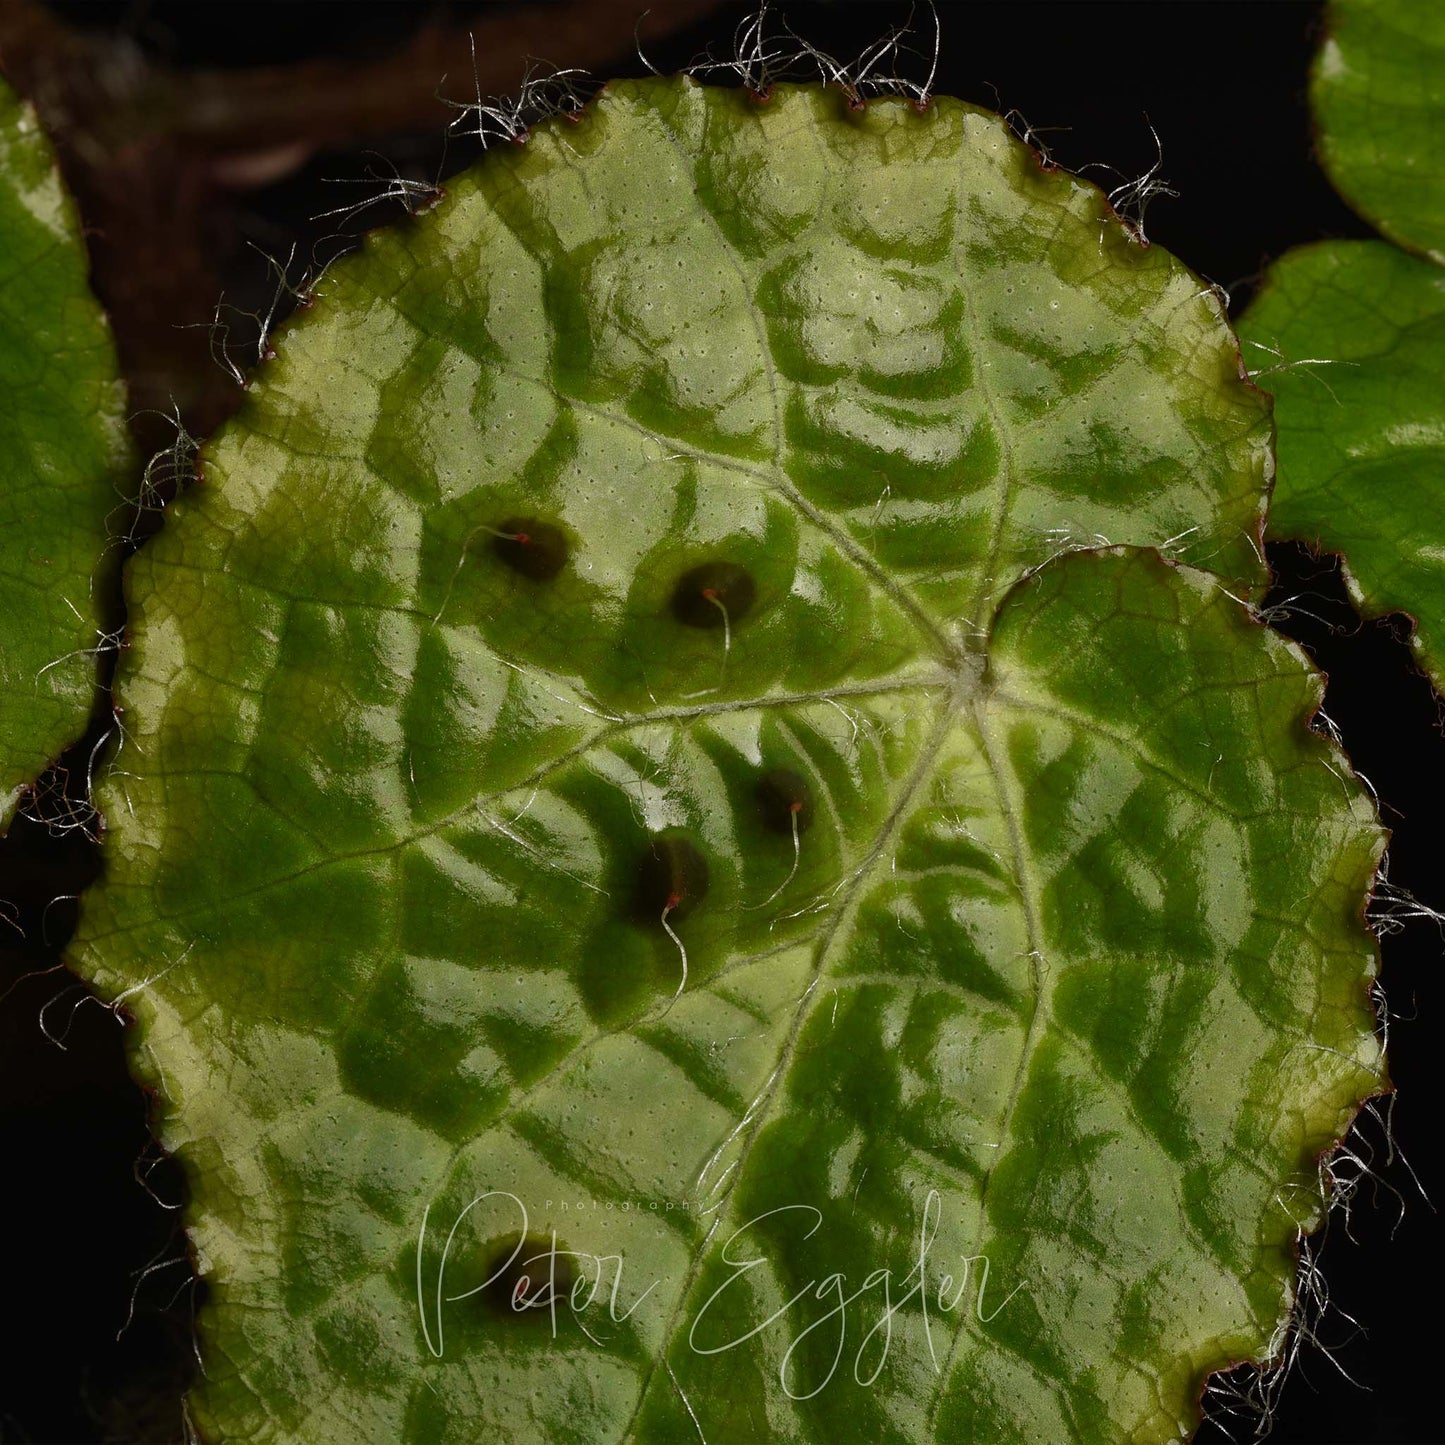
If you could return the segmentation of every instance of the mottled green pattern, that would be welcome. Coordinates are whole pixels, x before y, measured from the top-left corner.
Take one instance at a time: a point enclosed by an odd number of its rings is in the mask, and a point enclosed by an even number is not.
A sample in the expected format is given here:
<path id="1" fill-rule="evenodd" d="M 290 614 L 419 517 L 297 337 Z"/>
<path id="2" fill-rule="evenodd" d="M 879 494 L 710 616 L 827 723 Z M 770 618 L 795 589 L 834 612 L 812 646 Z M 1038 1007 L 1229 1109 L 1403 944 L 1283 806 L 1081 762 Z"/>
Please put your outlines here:
<path id="1" fill-rule="evenodd" d="M 88 289 L 87 262 L 78 222 L 36 118 L 0 81 L 0 831 L 9 823 L 20 789 L 83 730 L 94 692 L 96 624 L 92 579 L 106 542 L 105 517 L 116 504 L 128 456 L 123 419 L 124 400 L 109 331 Z"/>
<path id="2" fill-rule="evenodd" d="M 1254 585 L 1269 422 L 1211 293 L 1166 254 L 1129 241 L 1093 187 L 1040 169 L 997 119 L 950 101 L 849 110 L 838 94 L 780 86 L 767 103 L 674 80 L 611 87 L 579 124 L 553 123 L 454 183 L 439 210 L 332 269 L 316 310 L 296 325 L 130 580 L 134 642 L 120 686 L 131 744 L 111 794 L 111 869 L 87 904 L 78 965 L 138 1013 L 137 1065 L 163 1091 L 162 1134 L 193 1179 L 192 1233 L 209 1290 L 195 1418 L 220 1439 L 318 1442 L 1168 1440 L 1187 1430 L 1205 1370 L 1266 1349 L 1292 1293 L 1294 1231 L 1320 1213 L 1315 1161 L 1381 1074 L 1366 991 L 1375 955 L 1359 914 L 1381 836 L 1337 749 L 1307 729 L 1320 681 L 1229 594 Z M 479 1287 L 520 1220 L 511 1201 L 568 1249 L 608 1259 L 590 1308 L 513 1314 Z M 1103 541 L 1164 546 L 1216 570 L 1193 570 Z M 719 617 L 678 583 L 710 566 Z M 908 1278 L 928 1229 L 927 1308 Z"/>
<path id="3" fill-rule="evenodd" d="M 1327 35 L 1316 61 L 1310 95 L 1318 122 L 1320 156 L 1335 184 L 1350 203 L 1391 239 L 1445 264 L 1445 7 L 1432 0 L 1332 0 L 1327 13 Z"/>
<path id="4" fill-rule="evenodd" d="M 1412 644 L 1436 686 L 1445 686 L 1445 351 L 1445 270 L 1380 242 L 1333 242 L 1294 250 L 1270 269 L 1264 287 L 1242 322 L 1243 334 L 1267 350 L 1256 351 L 1269 370 L 1259 381 L 1274 393 L 1279 433 L 1279 473 L 1269 526 L 1272 537 L 1301 539 L 1344 556 L 1352 596 L 1368 615 L 1404 611 L 1418 621 Z"/>

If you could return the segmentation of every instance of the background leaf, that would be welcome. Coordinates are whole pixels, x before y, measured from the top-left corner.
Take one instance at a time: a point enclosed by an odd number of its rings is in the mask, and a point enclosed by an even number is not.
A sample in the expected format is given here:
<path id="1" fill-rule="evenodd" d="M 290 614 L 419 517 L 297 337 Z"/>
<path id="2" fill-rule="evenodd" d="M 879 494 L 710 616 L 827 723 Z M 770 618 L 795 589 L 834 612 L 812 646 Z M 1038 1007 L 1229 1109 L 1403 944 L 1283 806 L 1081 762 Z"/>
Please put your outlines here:
<path id="1" fill-rule="evenodd" d="M 1295 539 L 1343 554 L 1352 598 L 1366 615 L 1405 611 L 1419 624 L 1411 644 L 1437 688 L 1445 681 L 1442 634 L 1445 629 L 1445 409 L 1439 380 L 1445 351 L 1445 271 L 1436 263 L 1445 262 L 1445 11 L 1400 0 L 1335 0 L 1329 11 L 1329 34 L 1316 60 L 1312 89 L 1323 163 L 1346 198 L 1387 236 L 1429 258 L 1423 261 L 1383 244 L 1339 240 L 1296 249 L 1272 266 L 1240 325 L 1259 377 L 1275 396 L 1280 467 L 1268 525 L 1270 538 Z"/>
<path id="2" fill-rule="evenodd" d="M 1241 326 L 1245 336 L 1291 360 L 1267 365 L 1259 380 L 1274 394 L 1279 436 L 1279 467 L 1269 533 L 1344 554 L 1352 596 L 1367 615 L 1398 611 L 1410 614 L 1418 625 L 1411 644 L 1437 687 L 1445 684 L 1445 408 L 1440 381 L 1445 372 L 1445 271 L 1380 242 L 1333 242 L 1294 250 L 1275 264 Z"/>
<path id="3" fill-rule="evenodd" d="M 1209 576 L 1101 542 L 1164 545 L 1252 587 L 1268 424 L 1209 289 L 1116 226 L 1093 187 L 1040 169 L 994 118 L 955 104 L 846 111 L 837 95 L 781 88 L 767 105 L 677 82 L 615 87 L 579 127 L 553 125 L 454 185 L 439 212 L 330 272 L 326 303 L 299 325 L 130 581 L 136 640 L 123 689 L 136 742 L 106 890 L 88 903 L 81 967 L 141 1015 L 140 1067 L 166 1091 L 165 1139 L 192 1172 L 194 1237 L 212 1290 L 200 1416 L 227 1437 L 471 1439 L 488 1426 L 577 1438 L 674 1438 L 694 1410 L 724 1438 L 750 1438 L 749 1411 L 787 1438 L 957 1430 L 983 1407 L 1014 1438 L 1170 1438 L 1190 1421 L 1205 1370 L 1268 1346 L 1293 1282 L 1295 1231 L 1319 1213 L 1315 1161 L 1381 1074 L 1365 991 L 1374 955 L 1358 914 L 1380 841 L 1367 804 L 1306 727 L 1319 681 Z M 1013 1299 L 987 1321 L 953 1322 L 935 1375 L 913 1309 L 873 1390 L 841 1380 L 803 1404 L 780 1388 L 780 1336 L 716 1357 L 686 1344 L 731 1229 L 782 1200 L 829 1214 L 813 1252 L 776 1237 L 744 1318 L 834 1269 L 908 1268 L 931 1188 L 945 1201 L 939 1256 L 988 1253 Z M 506 1229 L 467 1205 L 490 1188 L 514 1189 L 577 1251 L 619 1253 L 658 1290 L 633 1323 L 556 1341 L 476 1299 L 421 1316 L 442 1245 L 421 1221 L 470 1220 L 447 1267 L 476 1280 Z M 793 1359 L 826 1366 L 820 1334 Z"/>
<path id="4" fill-rule="evenodd" d="M 1332 180 L 1351 204 L 1394 241 L 1445 264 L 1445 8 L 1416 0 L 1333 0 L 1327 11 L 1328 32 L 1315 66 L 1310 92 L 1319 128 L 1319 155 Z"/>
<path id="5" fill-rule="evenodd" d="M 130 454 L 123 421 L 125 402 L 108 328 L 88 289 L 86 259 L 78 222 L 35 116 L 0 80 L 0 831 L 9 823 L 21 788 L 83 731 L 95 693 L 95 648 L 100 622 L 92 582 L 107 540 L 105 518 L 123 495 Z"/>

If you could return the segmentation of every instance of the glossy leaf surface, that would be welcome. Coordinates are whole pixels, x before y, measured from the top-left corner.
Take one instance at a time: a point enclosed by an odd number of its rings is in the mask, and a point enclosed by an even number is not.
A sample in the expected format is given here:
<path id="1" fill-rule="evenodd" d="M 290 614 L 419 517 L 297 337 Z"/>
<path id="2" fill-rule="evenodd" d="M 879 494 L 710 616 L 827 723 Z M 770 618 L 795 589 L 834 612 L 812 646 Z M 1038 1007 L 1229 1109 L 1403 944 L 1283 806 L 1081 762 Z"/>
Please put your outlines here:
<path id="1" fill-rule="evenodd" d="M 1259 381 L 1274 393 L 1279 434 L 1279 469 L 1269 533 L 1343 553 L 1352 596 L 1368 615 L 1404 611 L 1418 621 L 1412 643 L 1437 687 L 1445 685 L 1445 398 L 1445 270 L 1378 242 L 1333 242 L 1294 250 L 1270 269 L 1264 287 L 1242 322 L 1242 333 L 1263 348 L 1268 372 Z"/>
<path id="2" fill-rule="evenodd" d="M 106 543 L 105 518 L 114 505 L 128 458 L 122 390 L 108 328 L 88 289 L 88 267 L 77 218 L 35 116 L 0 80 L 0 831 L 9 823 L 20 789 L 83 730 L 93 698 L 97 618 L 90 585 Z"/>
<path id="3" fill-rule="evenodd" d="M 193 1179 L 192 1233 L 209 1289 L 196 1420 L 219 1439 L 333 1441 L 1169 1440 L 1188 1428 L 1205 1371 L 1266 1349 L 1292 1293 L 1295 1230 L 1320 1212 L 1315 1162 L 1382 1074 L 1366 991 L 1375 956 L 1360 911 L 1381 838 L 1335 748 L 1308 729 L 1320 680 L 1230 594 L 1254 586 L 1269 423 L 1211 293 L 1167 254 L 1135 244 L 1090 185 L 1041 169 L 996 118 L 950 101 L 849 110 L 838 94 L 780 86 L 766 103 L 676 80 L 610 87 L 578 124 L 552 123 L 454 183 L 439 209 L 338 266 L 129 578 L 134 640 L 120 685 L 133 747 L 110 794 L 111 869 L 86 908 L 79 966 L 138 1013 L 136 1064 L 163 1092 L 162 1136 Z"/>
<path id="4" fill-rule="evenodd" d="M 1320 156 L 1336 186 L 1357 210 L 1393 240 L 1445 264 L 1445 7 L 1419 0 L 1332 0 L 1327 13 L 1327 35 L 1314 67 L 1311 97 L 1318 123 Z"/>

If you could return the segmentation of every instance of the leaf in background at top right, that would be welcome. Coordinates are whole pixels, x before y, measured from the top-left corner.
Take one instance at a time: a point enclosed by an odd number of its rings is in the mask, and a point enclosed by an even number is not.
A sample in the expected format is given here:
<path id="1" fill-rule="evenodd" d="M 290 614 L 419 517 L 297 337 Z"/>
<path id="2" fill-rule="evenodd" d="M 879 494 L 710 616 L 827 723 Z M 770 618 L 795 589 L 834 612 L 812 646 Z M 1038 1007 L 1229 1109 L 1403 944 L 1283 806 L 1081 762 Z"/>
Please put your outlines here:
<path id="1" fill-rule="evenodd" d="M 1416 618 L 1415 653 L 1438 688 L 1445 679 L 1445 387 L 1445 160 L 1445 9 L 1402 0 L 1339 0 L 1329 8 L 1327 37 L 1316 59 L 1312 87 L 1322 162 L 1344 197 L 1387 236 L 1429 260 L 1382 242 L 1333 241 L 1297 248 L 1272 266 L 1240 325 L 1248 362 L 1259 383 L 1275 395 L 1279 471 L 1267 535 L 1276 540 L 1298 539 L 1343 555 L 1353 600 L 1368 616 L 1401 610 Z"/>

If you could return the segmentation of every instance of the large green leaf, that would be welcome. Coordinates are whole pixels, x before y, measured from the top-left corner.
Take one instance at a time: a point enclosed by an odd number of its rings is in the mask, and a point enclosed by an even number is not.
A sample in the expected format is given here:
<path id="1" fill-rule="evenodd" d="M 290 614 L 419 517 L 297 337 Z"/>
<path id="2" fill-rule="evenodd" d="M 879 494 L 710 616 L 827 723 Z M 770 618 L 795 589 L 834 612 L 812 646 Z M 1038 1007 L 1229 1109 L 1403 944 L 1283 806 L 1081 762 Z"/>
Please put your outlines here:
<path id="1" fill-rule="evenodd" d="M 108 328 L 88 289 L 87 262 L 76 215 L 34 114 L 0 80 L 0 832 L 8 824 L 21 788 L 82 731 L 93 699 L 98 615 L 91 582 L 106 543 L 105 517 L 115 505 L 128 460 L 123 394 Z"/>
<path id="2" fill-rule="evenodd" d="M 1311 95 L 1318 122 L 1320 155 L 1333 181 L 1348 201 L 1390 238 L 1445 264 L 1445 7 L 1427 0 L 1333 0 L 1328 11 L 1328 34 L 1315 64 Z"/>
<path id="3" fill-rule="evenodd" d="M 1292 251 L 1270 269 L 1264 286 L 1242 322 L 1242 333 L 1257 345 L 1269 373 L 1260 380 L 1274 393 L 1279 435 L 1279 472 L 1269 526 L 1271 536 L 1299 539 L 1344 555 L 1351 591 L 1358 606 L 1370 615 L 1403 610 L 1418 620 L 1412 643 L 1436 686 L 1445 686 L 1445 353 L 1445 270 L 1381 242 L 1331 242 Z"/>
<path id="4" fill-rule="evenodd" d="M 338 265 L 129 577 L 134 639 L 120 684 L 133 750 L 121 755 L 105 887 L 87 900 L 77 965 L 136 1012 L 135 1064 L 161 1091 L 161 1133 L 192 1179 L 189 1226 L 209 1289 L 195 1418 L 218 1439 L 335 1441 L 1172 1440 L 1189 1427 L 1207 1370 L 1269 1352 L 1292 1294 L 1295 1235 L 1321 1211 L 1316 1160 L 1383 1076 L 1366 989 L 1375 964 L 1360 912 L 1381 836 L 1336 748 L 1308 729 L 1320 679 L 1236 599 L 1255 585 L 1270 422 L 1210 290 L 1162 251 L 1137 245 L 1091 186 L 1041 168 L 997 118 L 951 101 L 849 108 L 838 93 L 779 86 L 767 102 L 678 80 L 612 86 L 579 124 L 553 123 L 454 182 L 438 210 Z M 556 1237 L 561 1308 L 512 1309 L 522 1261 Z M 537 1261 L 521 1301 L 548 1304 Z"/>

